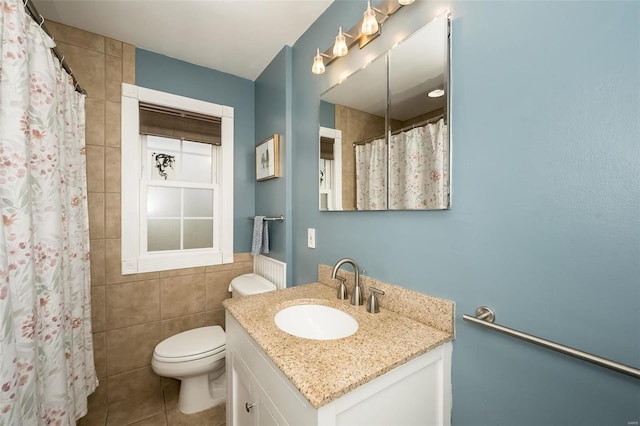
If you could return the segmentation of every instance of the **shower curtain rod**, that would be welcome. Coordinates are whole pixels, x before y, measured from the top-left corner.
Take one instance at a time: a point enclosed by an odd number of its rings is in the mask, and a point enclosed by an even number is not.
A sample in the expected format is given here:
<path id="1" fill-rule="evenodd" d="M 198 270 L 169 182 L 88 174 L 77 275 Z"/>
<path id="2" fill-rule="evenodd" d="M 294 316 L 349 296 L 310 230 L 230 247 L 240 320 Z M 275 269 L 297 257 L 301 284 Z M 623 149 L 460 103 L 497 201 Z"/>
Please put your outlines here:
<path id="1" fill-rule="evenodd" d="M 405 131 L 414 129 L 414 128 L 423 126 L 430 123 L 439 121 L 440 119 L 445 117 L 444 113 L 421 121 L 410 125 L 392 132 L 391 135 L 395 135 L 401 133 Z M 384 137 L 384 134 L 376 137 L 353 143 L 353 147 L 360 145 L 363 145 L 377 139 L 380 139 Z"/>
<path id="2" fill-rule="evenodd" d="M 31 17 L 52 39 L 54 39 L 46 26 L 44 17 L 40 14 L 35 6 L 31 0 L 25 0 L 24 5 Z M 57 58 L 60 60 L 61 64 L 64 69 L 72 78 L 74 84 L 75 90 L 84 95 L 87 95 L 87 93 L 79 84 L 71 69 L 68 65 L 64 59 L 64 55 L 61 54 L 57 47 L 53 47 L 52 50 Z"/>

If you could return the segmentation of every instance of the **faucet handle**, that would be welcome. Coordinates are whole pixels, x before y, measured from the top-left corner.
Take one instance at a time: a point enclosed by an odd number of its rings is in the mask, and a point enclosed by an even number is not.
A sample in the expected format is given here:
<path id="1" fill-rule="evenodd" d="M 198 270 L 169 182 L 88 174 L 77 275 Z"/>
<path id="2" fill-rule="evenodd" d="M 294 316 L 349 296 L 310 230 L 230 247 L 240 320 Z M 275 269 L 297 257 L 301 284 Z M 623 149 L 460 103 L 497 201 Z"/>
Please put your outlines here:
<path id="1" fill-rule="evenodd" d="M 340 283 L 337 289 L 337 298 L 341 300 L 346 300 L 348 296 L 347 291 L 346 284 L 346 277 L 336 276 L 335 280 L 336 279 L 340 281 Z"/>
<path id="2" fill-rule="evenodd" d="M 370 294 L 367 305 L 367 312 L 372 313 L 378 313 L 379 311 L 379 303 L 377 298 L 376 295 L 383 295 L 386 293 L 385 292 L 374 287 L 370 287 Z"/>

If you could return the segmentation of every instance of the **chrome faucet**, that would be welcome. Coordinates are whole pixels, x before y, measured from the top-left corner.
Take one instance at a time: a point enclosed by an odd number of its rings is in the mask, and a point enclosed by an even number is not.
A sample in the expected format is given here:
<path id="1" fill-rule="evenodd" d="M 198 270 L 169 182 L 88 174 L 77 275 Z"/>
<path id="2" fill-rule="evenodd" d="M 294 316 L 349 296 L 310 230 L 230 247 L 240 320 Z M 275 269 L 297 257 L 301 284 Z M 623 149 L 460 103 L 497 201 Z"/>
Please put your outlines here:
<path id="1" fill-rule="evenodd" d="M 336 279 L 337 272 L 343 264 L 348 263 L 352 265 L 354 271 L 355 279 L 355 284 L 351 296 L 350 303 L 353 305 L 363 305 L 363 299 L 362 292 L 359 281 L 359 268 L 357 264 L 353 259 L 348 258 L 344 258 L 339 260 L 334 267 L 332 274 L 332 279 Z M 341 293 L 344 291 L 342 285 L 338 288 L 338 297 L 340 298 Z"/>

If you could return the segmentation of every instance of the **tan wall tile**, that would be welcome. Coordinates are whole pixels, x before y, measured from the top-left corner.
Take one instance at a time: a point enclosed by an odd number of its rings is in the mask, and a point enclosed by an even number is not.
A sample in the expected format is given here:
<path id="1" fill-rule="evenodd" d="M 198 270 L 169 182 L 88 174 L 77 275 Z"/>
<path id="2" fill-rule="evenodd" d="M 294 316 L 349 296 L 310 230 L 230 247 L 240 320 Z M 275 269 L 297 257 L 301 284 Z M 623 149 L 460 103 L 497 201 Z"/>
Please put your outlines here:
<path id="1" fill-rule="evenodd" d="M 150 365 L 153 352 L 157 344 L 161 341 L 160 336 L 160 322 L 156 322 L 108 331 L 107 334 L 107 375 L 109 376 Z"/>
<path id="2" fill-rule="evenodd" d="M 237 262 L 244 262 L 249 261 L 253 263 L 253 256 L 249 253 L 244 252 L 242 253 L 234 253 L 234 263 Z"/>
<path id="3" fill-rule="evenodd" d="M 88 398 L 88 408 L 91 413 L 102 407 L 106 408 L 107 402 L 106 403 L 107 390 L 106 381 L 101 379 L 99 385 L 96 389 Z"/>
<path id="4" fill-rule="evenodd" d="M 225 315 L 225 308 L 213 310 L 206 312 L 205 325 L 208 326 L 213 326 L 218 325 L 222 327 L 222 328 L 226 330 Z"/>
<path id="5" fill-rule="evenodd" d="M 151 393 L 155 393 L 161 390 L 161 381 L 160 376 L 156 375 L 149 366 L 142 368 L 111 376 L 107 378 L 107 401 L 109 404 L 120 400 L 137 398 L 141 395 Z"/>
<path id="6" fill-rule="evenodd" d="M 80 84 L 87 92 L 89 97 L 99 99 L 105 99 L 105 54 L 90 50 L 62 43 L 58 43 L 58 47 L 60 51 L 64 56 L 66 61 L 69 65 Z"/>
<path id="7" fill-rule="evenodd" d="M 167 426 L 166 413 L 163 412 L 147 418 L 130 424 L 130 426 Z"/>
<path id="8" fill-rule="evenodd" d="M 93 33 L 52 21 L 47 20 L 46 25 L 57 44 L 63 43 L 103 53 L 105 52 L 105 38 L 97 34 Z"/>
<path id="9" fill-rule="evenodd" d="M 105 150 L 105 192 L 121 193 L 121 153 L 120 148 L 107 147 Z"/>
<path id="10" fill-rule="evenodd" d="M 160 278 L 165 278 L 181 276 L 188 275 L 200 274 L 204 274 L 206 270 L 206 267 L 201 267 L 187 268 L 172 270 L 164 271 L 160 271 Z"/>
<path id="11" fill-rule="evenodd" d="M 112 101 L 117 102 L 121 102 L 121 89 L 123 65 L 122 58 L 120 57 L 111 56 L 107 55 L 105 59 L 106 71 L 106 99 Z"/>
<path id="12" fill-rule="evenodd" d="M 135 46 L 123 42 L 123 82 L 131 84 L 135 84 Z"/>
<path id="13" fill-rule="evenodd" d="M 106 101 L 105 126 L 105 142 L 106 146 L 115 147 L 121 147 L 121 106 L 120 102 Z"/>
<path id="14" fill-rule="evenodd" d="M 197 314 L 179 317 L 161 321 L 161 338 L 165 339 L 176 334 L 192 329 L 205 326 L 205 313 L 202 312 Z"/>
<path id="15" fill-rule="evenodd" d="M 164 278 L 160 279 L 161 291 L 161 315 L 162 319 L 174 318 L 180 316 L 201 312 L 205 311 L 205 274 L 197 274 L 195 275 Z"/>
<path id="16" fill-rule="evenodd" d="M 105 221 L 105 200 L 104 193 L 95 192 L 95 193 L 89 192 L 88 197 L 89 223 L 89 229 L 90 239 L 103 239 L 105 236 L 105 227 L 104 229 Z"/>
<path id="17" fill-rule="evenodd" d="M 105 167 L 104 163 L 105 159 L 105 149 L 102 147 L 87 145 L 86 148 L 87 172 L 87 188 L 88 192 L 104 192 L 105 184 Z"/>
<path id="18" fill-rule="evenodd" d="M 105 194 L 105 234 L 106 238 L 120 238 L 121 230 L 121 197 L 119 193 L 108 193 Z"/>
<path id="19" fill-rule="evenodd" d="M 90 97 L 86 99 L 85 107 L 86 111 L 85 126 L 85 132 L 86 144 L 89 145 L 104 146 L 105 142 L 105 101 L 100 99 L 90 98 Z"/>
<path id="20" fill-rule="evenodd" d="M 90 240 L 91 284 L 92 286 L 105 285 L 106 282 L 105 277 L 105 264 L 106 260 L 105 243 L 104 239 Z"/>
<path id="21" fill-rule="evenodd" d="M 105 286 L 97 286 L 91 288 L 91 303 L 92 325 L 92 330 L 94 333 L 104 331 L 105 329 L 105 312 L 106 305 L 105 290 Z"/>
<path id="22" fill-rule="evenodd" d="M 94 363 L 98 379 L 102 379 L 106 377 L 106 333 L 103 332 L 99 333 L 94 333 L 92 337 L 93 337 L 94 354 Z"/>
<path id="23" fill-rule="evenodd" d="M 106 54 L 109 55 L 120 57 L 122 57 L 122 49 L 123 43 L 120 41 L 112 39 L 107 37 L 106 39 L 105 37 L 105 46 Z"/>
<path id="24" fill-rule="evenodd" d="M 240 269 L 233 269 L 235 270 L 224 271 L 213 273 L 207 273 L 206 278 L 206 310 L 208 311 L 222 308 L 222 301 L 232 296 L 227 290 L 232 279 L 242 274 L 244 270 Z"/>
<path id="25" fill-rule="evenodd" d="M 152 280 L 110 285 L 106 290 L 106 329 L 109 330 L 157 321 L 160 319 L 159 279 Z"/>
<path id="26" fill-rule="evenodd" d="M 90 409 L 88 413 L 78 421 L 77 426 L 105 426 L 107 419 L 107 412 L 108 410 L 106 405 L 98 406 Z"/>

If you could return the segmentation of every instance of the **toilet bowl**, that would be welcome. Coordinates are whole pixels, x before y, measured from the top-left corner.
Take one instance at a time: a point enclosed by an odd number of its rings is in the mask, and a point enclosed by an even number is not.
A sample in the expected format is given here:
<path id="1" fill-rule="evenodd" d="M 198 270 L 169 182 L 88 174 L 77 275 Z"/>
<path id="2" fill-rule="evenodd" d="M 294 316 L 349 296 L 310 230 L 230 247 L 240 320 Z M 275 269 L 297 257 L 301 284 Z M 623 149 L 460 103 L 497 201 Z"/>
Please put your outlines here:
<path id="1" fill-rule="evenodd" d="M 207 326 L 186 331 L 167 338 L 158 344 L 155 348 L 151 363 L 153 371 L 159 376 L 175 378 L 181 380 L 179 395 L 178 410 L 186 414 L 190 414 L 205 410 L 226 401 L 226 377 L 225 372 L 226 338 L 224 330 L 219 326 Z M 233 297 L 241 297 L 276 290 L 276 286 L 268 280 L 256 274 L 244 274 L 232 280 L 229 289 Z"/>
<path id="2" fill-rule="evenodd" d="M 179 394 L 178 409 L 182 412 L 188 414 L 198 412 L 220 404 L 226 400 L 225 366 L 226 344 L 225 334 L 221 326 L 209 326 L 189 330 L 170 337 L 164 340 L 157 345 L 154 351 L 151 364 L 154 372 L 160 376 L 176 378 L 181 381 Z"/>

